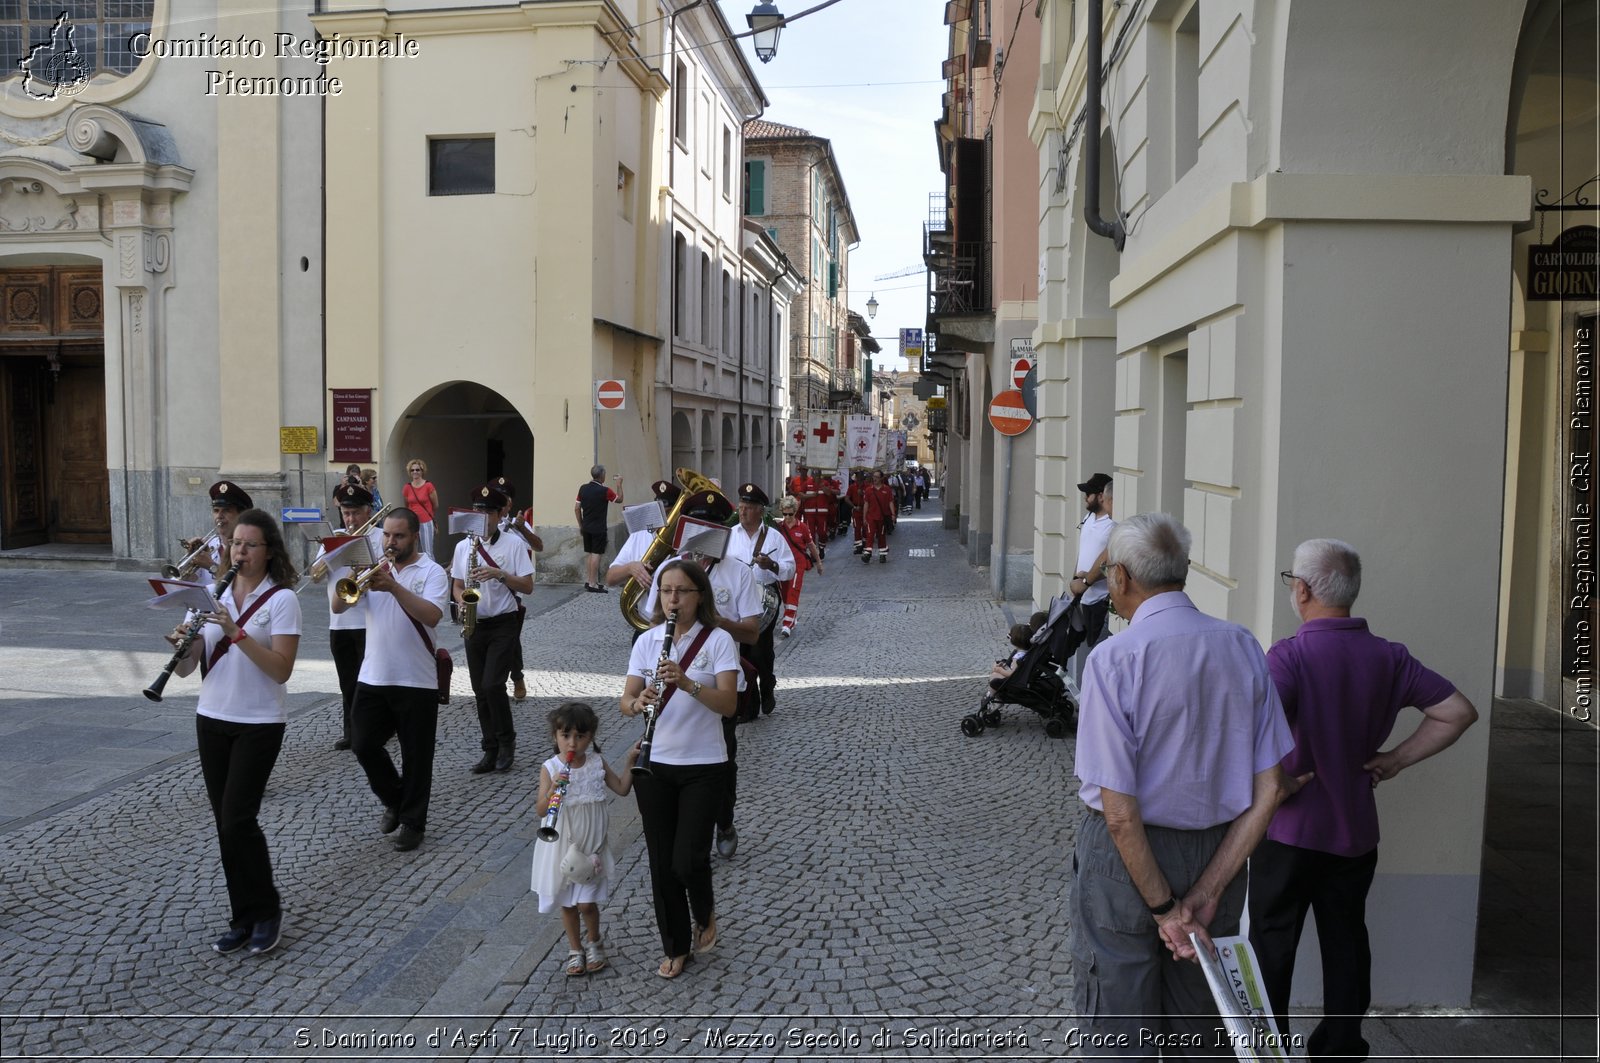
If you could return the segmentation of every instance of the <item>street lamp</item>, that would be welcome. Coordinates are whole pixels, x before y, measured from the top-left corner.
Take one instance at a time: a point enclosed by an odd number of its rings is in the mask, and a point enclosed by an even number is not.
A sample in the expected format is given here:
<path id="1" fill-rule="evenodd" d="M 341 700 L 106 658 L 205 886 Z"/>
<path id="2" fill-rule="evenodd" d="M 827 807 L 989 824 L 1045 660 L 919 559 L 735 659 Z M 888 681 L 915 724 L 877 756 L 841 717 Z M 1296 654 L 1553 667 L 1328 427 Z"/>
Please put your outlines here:
<path id="1" fill-rule="evenodd" d="M 875 319 L 876 314 L 880 304 L 875 297 L 875 293 L 873 293 L 866 305 L 867 312 L 869 319 Z"/>
<path id="2" fill-rule="evenodd" d="M 769 0 L 762 0 L 747 16 L 747 21 L 753 36 L 753 47 L 758 59 L 764 63 L 770 62 L 775 56 L 779 38 L 785 19 L 777 7 Z"/>

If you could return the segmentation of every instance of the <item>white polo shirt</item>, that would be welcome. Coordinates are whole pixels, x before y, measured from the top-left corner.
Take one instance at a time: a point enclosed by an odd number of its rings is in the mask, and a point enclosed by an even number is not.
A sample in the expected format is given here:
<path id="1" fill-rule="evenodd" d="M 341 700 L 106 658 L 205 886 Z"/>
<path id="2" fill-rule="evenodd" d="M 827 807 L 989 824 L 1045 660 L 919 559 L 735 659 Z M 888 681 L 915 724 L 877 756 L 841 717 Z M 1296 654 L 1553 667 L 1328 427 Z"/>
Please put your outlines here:
<path id="1" fill-rule="evenodd" d="M 630 534 L 607 569 L 643 560 L 656 533 L 648 530 L 640 530 Z"/>
<path id="2" fill-rule="evenodd" d="M 721 716 L 679 687 L 659 712 L 652 748 L 652 760 L 670 764 L 710 764 L 726 762 L 727 757 Z M 736 645 L 731 636 L 721 629 L 712 630 L 692 661 L 684 663 L 682 657 L 701 629 L 697 622 L 687 632 L 680 628 L 675 634 L 672 658 L 682 664 L 688 679 L 714 688 L 718 673 L 740 670 Z M 644 632 L 634 644 L 630 658 L 628 675 L 640 677 L 648 684 L 653 677 L 661 654 L 665 625 L 657 625 Z"/>
<path id="3" fill-rule="evenodd" d="M 795 564 L 792 550 L 786 537 L 775 528 L 759 526 L 753 534 L 747 533 L 741 524 L 731 528 L 728 544 L 722 564 L 739 563 L 746 566 L 758 585 L 766 585 L 794 579 Z M 777 563 L 777 571 L 772 571 L 753 564 L 757 540 L 761 541 L 761 553 L 768 555 Z M 766 532 L 765 539 L 760 540 L 764 528 Z"/>
<path id="4" fill-rule="evenodd" d="M 496 543 L 482 542 L 483 547 L 494 560 L 492 567 L 500 568 L 511 576 L 532 576 L 533 570 L 526 542 L 513 532 L 502 532 Z M 500 580 L 490 580 L 479 584 L 480 598 L 476 611 L 479 620 L 516 612 L 519 606 L 516 597 Z M 474 548 L 470 537 L 464 537 L 455 547 L 450 574 L 452 578 L 466 582 L 470 568 L 484 566 L 485 562 Z"/>
<path id="5" fill-rule="evenodd" d="M 744 565 L 717 561 L 707 574 L 713 590 L 716 609 L 719 616 L 736 621 L 760 616 L 763 610 L 761 591 Z M 646 617 L 653 616 L 659 589 L 660 569 L 654 575 L 640 614 Z M 742 666 L 738 672 L 737 690 L 743 692 L 746 688 L 745 675 Z M 735 639 L 735 650 L 739 653 L 739 643 Z"/>
<path id="6" fill-rule="evenodd" d="M 1076 571 L 1087 572 L 1105 549 L 1110 534 L 1116 523 L 1111 516 L 1101 513 L 1090 517 L 1081 528 Z M 1091 571 L 1090 576 L 1094 580 L 1079 600 L 1082 605 L 1096 604 L 1107 599 L 1109 595 L 1108 580 Z"/>
<path id="7" fill-rule="evenodd" d="M 369 589 L 363 596 L 367 603 L 367 637 L 365 655 L 357 682 L 371 686 L 398 686 L 437 689 L 434 628 L 423 624 L 428 639 L 426 643 L 418 632 L 416 625 L 391 593 Z M 419 552 L 412 563 L 394 572 L 394 577 L 401 585 L 445 611 L 449 597 L 449 576 L 432 558 Z"/>
<path id="8" fill-rule="evenodd" d="M 282 723 L 286 721 L 286 685 L 271 680 L 238 645 L 231 645 L 204 677 L 197 707 L 198 714 L 228 722 L 254 724 Z M 289 587 L 274 595 L 254 613 L 243 627 L 248 638 L 270 645 L 273 635 L 301 635 L 301 613 L 298 598 Z M 277 584 L 268 575 L 240 606 L 236 606 L 231 588 L 224 592 L 220 603 L 235 620 Z M 221 625 L 207 623 L 203 630 L 202 660 L 209 660 L 216 646 L 224 640 Z"/>

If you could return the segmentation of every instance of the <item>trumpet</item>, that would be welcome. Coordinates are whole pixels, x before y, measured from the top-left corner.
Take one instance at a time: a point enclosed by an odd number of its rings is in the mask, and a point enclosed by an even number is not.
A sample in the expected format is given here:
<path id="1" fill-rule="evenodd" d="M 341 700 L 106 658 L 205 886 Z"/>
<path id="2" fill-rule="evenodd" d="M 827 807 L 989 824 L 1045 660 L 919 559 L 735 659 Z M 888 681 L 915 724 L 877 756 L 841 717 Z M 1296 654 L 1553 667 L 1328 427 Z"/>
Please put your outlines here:
<path id="1" fill-rule="evenodd" d="M 371 580 L 379 571 L 389 565 L 389 560 L 385 559 L 377 564 L 369 566 L 353 577 L 343 577 L 335 583 L 335 594 L 348 605 L 355 605 L 366 591 Z"/>
<path id="2" fill-rule="evenodd" d="M 639 754 L 630 771 L 634 777 L 653 775 L 650 759 L 654 731 L 662 706 L 658 704 L 645 708 L 646 721 L 643 735 L 639 744 Z M 657 664 L 656 673 L 651 682 L 651 689 L 659 693 L 662 689 L 659 669 L 670 660 L 675 630 L 677 613 L 673 611 L 667 614 L 661 654 Z"/>
<path id="3" fill-rule="evenodd" d="M 386 503 L 363 524 L 353 531 L 334 533 L 353 537 L 360 537 L 368 534 L 383 521 L 394 507 L 394 503 Z M 307 573 L 312 582 L 321 583 L 329 576 L 329 570 L 324 556 L 320 556 L 313 561 Z"/>
<path id="4" fill-rule="evenodd" d="M 198 568 L 200 559 L 211 552 L 220 542 L 219 536 L 215 531 L 199 540 L 199 544 L 175 565 L 167 564 L 161 570 L 163 576 L 168 579 L 191 580 Z M 193 541 L 179 538 L 180 546 Z"/>
<path id="5" fill-rule="evenodd" d="M 204 613 L 195 613 L 175 648 L 174 654 L 158 677 L 143 693 L 149 700 L 160 702 L 163 697 L 162 691 L 174 672 L 203 630 L 206 621 Z M 213 589 L 213 596 L 220 599 L 236 576 L 241 566 L 236 562 L 227 571 Z"/>
<path id="6" fill-rule="evenodd" d="M 480 540 L 477 535 L 469 533 L 468 538 L 471 544 L 470 555 L 467 564 L 467 577 L 464 583 L 461 602 L 461 618 L 463 638 L 470 638 L 474 635 L 477 616 L 477 606 L 481 599 L 481 592 L 471 574 L 477 565 L 477 554 Z"/>
<path id="7" fill-rule="evenodd" d="M 540 840 L 553 842 L 559 840 L 559 832 L 556 825 L 560 808 L 570 781 L 571 765 L 577 752 L 573 751 L 567 754 L 561 771 L 554 783 L 553 791 L 540 827 L 537 831 L 537 835 Z"/>

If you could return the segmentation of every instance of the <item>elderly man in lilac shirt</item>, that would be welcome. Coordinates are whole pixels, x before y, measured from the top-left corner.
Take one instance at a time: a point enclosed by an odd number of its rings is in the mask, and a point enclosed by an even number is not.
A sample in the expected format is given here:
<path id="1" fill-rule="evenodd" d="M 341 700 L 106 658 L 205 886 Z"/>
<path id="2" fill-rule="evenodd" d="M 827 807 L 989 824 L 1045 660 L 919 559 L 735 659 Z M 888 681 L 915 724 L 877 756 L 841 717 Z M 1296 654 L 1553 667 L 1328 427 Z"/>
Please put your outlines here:
<path id="1" fill-rule="evenodd" d="M 1202 972 L 1194 960 L 1189 934 L 1236 934 L 1244 903 L 1243 867 L 1289 786 L 1278 765 L 1293 743 L 1259 643 L 1246 628 L 1202 614 L 1184 593 L 1191 536 L 1181 524 L 1165 513 L 1136 516 L 1119 524 L 1108 539 L 1106 572 L 1112 603 L 1132 626 L 1093 649 L 1085 667 L 1076 763 L 1086 815 L 1077 837 L 1070 945 L 1075 979 L 1074 1000 L 1095 1052 L 1146 1058 L 1213 1053 L 1229 1045 Z"/>
<path id="2" fill-rule="evenodd" d="M 1294 611 L 1303 622 L 1295 635 L 1272 646 L 1267 659 L 1296 741 L 1282 768 L 1288 772 L 1314 772 L 1314 780 L 1284 802 L 1250 863 L 1250 933 L 1280 1032 L 1288 1035 L 1287 1011 L 1296 952 L 1308 907 L 1315 912 L 1322 957 L 1325 1016 L 1306 1042 L 1310 1058 L 1367 1059 L 1368 1047 L 1360 1032 L 1361 1017 L 1370 1005 L 1370 954 L 1364 904 L 1375 873 L 1379 832 L 1374 787 L 1453 743 L 1478 716 L 1472 704 L 1447 680 L 1421 665 L 1404 646 L 1370 634 L 1366 621 L 1349 615 L 1360 588 L 1360 558 L 1350 545 L 1331 539 L 1312 539 L 1296 548 L 1292 570 L 1282 573 Z M 1423 718 L 1415 732 L 1390 752 L 1378 752 L 1391 733 L 1401 707 L 1422 707 Z"/>

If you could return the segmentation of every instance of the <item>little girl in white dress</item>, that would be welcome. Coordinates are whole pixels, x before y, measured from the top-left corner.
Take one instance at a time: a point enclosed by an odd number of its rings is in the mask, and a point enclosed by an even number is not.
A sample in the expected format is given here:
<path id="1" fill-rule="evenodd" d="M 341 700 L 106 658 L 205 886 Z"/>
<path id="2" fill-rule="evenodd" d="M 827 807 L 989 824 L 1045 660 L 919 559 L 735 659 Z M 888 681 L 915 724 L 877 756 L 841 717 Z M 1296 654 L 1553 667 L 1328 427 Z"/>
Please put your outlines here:
<path id="1" fill-rule="evenodd" d="M 532 859 L 531 889 L 539 895 L 539 910 L 544 914 L 559 906 L 570 949 L 563 968 L 570 977 L 598 971 L 606 966 L 599 923 L 599 908 L 608 898 L 615 867 L 607 843 L 606 790 L 625 796 L 632 790 L 631 767 L 638 755 L 638 745 L 628 752 L 621 775 L 611 769 L 597 750 L 591 750 L 598 723 L 596 712 L 584 702 L 566 702 L 549 713 L 549 725 L 557 753 L 542 765 L 537 813 L 544 820 L 554 803 L 556 840 L 546 840 L 543 828 Z M 580 938 L 580 917 L 588 939 Z"/>

